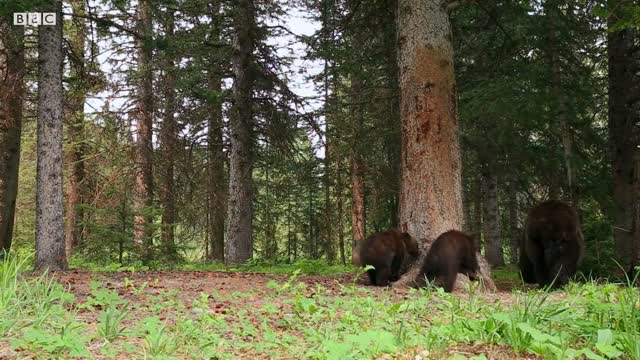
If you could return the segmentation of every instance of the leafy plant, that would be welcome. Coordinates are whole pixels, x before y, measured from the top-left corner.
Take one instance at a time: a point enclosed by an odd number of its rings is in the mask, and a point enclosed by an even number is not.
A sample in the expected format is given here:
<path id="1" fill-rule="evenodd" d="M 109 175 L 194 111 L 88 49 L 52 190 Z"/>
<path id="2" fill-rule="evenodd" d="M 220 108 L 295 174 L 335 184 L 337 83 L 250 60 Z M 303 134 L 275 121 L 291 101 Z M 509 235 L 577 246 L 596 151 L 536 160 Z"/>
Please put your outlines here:
<path id="1" fill-rule="evenodd" d="M 105 310 L 100 312 L 98 316 L 98 335 L 107 342 L 111 342 L 120 336 L 124 336 L 126 328 L 122 324 L 126 317 L 128 312 L 128 304 L 124 303 L 119 310 L 116 304 L 110 304 Z"/>

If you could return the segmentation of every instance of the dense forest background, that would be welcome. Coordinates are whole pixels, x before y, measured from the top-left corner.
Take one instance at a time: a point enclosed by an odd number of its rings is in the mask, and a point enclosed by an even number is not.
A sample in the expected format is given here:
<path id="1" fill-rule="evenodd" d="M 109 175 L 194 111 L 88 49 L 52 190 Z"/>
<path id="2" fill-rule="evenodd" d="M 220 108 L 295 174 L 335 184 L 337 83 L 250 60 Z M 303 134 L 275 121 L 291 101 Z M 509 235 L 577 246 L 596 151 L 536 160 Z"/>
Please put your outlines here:
<path id="1" fill-rule="evenodd" d="M 64 251 L 72 264 L 148 264 L 201 260 L 237 263 L 252 259 L 281 263 L 310 258 L 349 264 L 353 243 L 375 231 L 400 226 L 401 131 L 398 68 L 397 0 L 248 1 L 184 0 L 71 0 L 62 2 L 6 1 L 0 5 L 1 120 L 14 119 L 13 126 L 0 127 L 0 171 L 5 189 L 17 184 L 14 228 L 10 197 L 0 195 L 0 243 L 4 249 L 32 250 L 36 242 L 37 66 L 45 27 L 9 27 L 12 12 L 59 6 L 64 15 L 62 47 L 64 96 L 64 153 Z M 640 239 L 638 225 L 640 106 L 640 12 L 637 1 L 611 0 L 450 1 L 462 166 L 464 230 L 474 234 L 491 266 L 514 263 L 527 209 L 545 198 L 565 199 L 578 207 L 587 244 L 586 270 L 599 275 L 628 262 Z M 307 22 L 314 31 L 304 35 L 293 32 L 292 22 Z M 19 162 L 19 180 L 7 178 Z M 300 82 L 314 85 L 313 91 L 299 91 Z M 8 156 L 19 138 L 19 156 Z M 234 115 L 252 122 L 232 121 Z"/>

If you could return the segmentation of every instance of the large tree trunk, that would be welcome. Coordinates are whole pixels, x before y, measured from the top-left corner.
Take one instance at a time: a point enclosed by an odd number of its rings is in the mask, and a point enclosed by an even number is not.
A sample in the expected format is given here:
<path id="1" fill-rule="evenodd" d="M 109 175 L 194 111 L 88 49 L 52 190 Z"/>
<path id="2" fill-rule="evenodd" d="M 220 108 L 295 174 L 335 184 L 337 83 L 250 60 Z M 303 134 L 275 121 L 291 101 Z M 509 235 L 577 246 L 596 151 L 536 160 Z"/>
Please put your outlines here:
<path id="1" fill-rule="evenodd" d="M 135 190 L 133 202 L 134 220 L 134 227 L 133 231 L 134 243 L 145 262 L 151 260 L 152 242 L 152 235 L 151 218 L 149 214 L 153 199 L 152 146 L 153 109 L 152 66 L 152 49 L 151 45 L 152 29 L 152 13 L 150 0 L 140 0 L 138 4 L 137 19 L 138 32 L 141 36 L 137 40 L 137 61 L 138 71 L 136 125 L 137 135 L 135 151 Z"/>
<path id="2" fill-rule="evenodd" d="M 428 248 L 438 235 L 450 229 L 461 229 L 463 223 L 460 150 L 459 146 L 453 54 L 451 27 L 445 1 L 399 0 L 398 5 L 398 29 L 401 135 L 402 139 L 401 156 L 401 178 L 399 207 L 401 227 Z M 423 251 L 421 259 L 395 286 L 402 286 L 414 280 L 425 255 Z M 486 282 L 492 284 L 489 271 L 485 268 L 482 274 Z"/>
<path id="3" fill-rule="evenodd" d="M 252 63 L 253 41 L 252 37 L 255 19 L 255 13 L 253 0 L 239 0 L 234 2 L 233 15 L 233 45 L 232 68 L 234 77 L 233 92 L 234 104 L 230 120 L 231 142 L 228 214 L 228 229 L 225 262 L 231 264 L 241 263 L 251 258 L 253 253 L 252 230 L 253 210 L 252 206 L 253 194 L 252 173 L 254 160 L 253 147 L 253 130 L 254 125 L 252 105 L 253 74 L 251 73 Z"/>
<path id="4" fill-rule="evenodd" d="M 504 266 L 503 244 L 501 234 L 500 217 L 498 203 L 498 180 L 494 166 L 488 166 L 483 171 L 483 183 L 486 187 L 484 192 L 483 207 L 483 225 L 485 256 L 488 262 L 492 266 Z"/>
<path id="5" fill-rule="evenodd" d="M 37 155 L 36 233 L 36 254 L 35 269 L 61 270 L 67 267 L 65 252 L 63 212 L 63 109 L 63 86 L 62 79 L 63 63 L 62 40 L 62 0 L 54 0 L 47 10 L 57 13 L 56 25 L 50 26 L 40 26 L 38 33 L 38 48 L 39 58 L 38 81 L 38 110 Z"/>
<path id="6" fill-rule="evenodd" d="M 5 21 L 5 18 L 0 18 L 0 155 L 0 195 L 0 260 L 4 252 L 8 252 L 11 247 L 15 214 L 16 199 L 18 187 L 18 179 L 20 156 L 20 144 L 22 117 L 22 110 L 24 87 L 24 28 L 20 26 L 11 26 L 9 21 Z"/>
<path id="7" fill-rule="evenodd" d="M 85 45 L 86 39 L 85 18 L 85 4 L 84 0 L 72 0 L 71 4 L 74 16 L 72 23 L 73 29 L 69 41 L 71 51 L 70 62 L 71 76 L 73 80 L 70 85 L 70 90 L 68 94 L 67 135 L 70 146 L 69 152 L 66 157 L 68 164 L 67 200 L 65 216 L 65 250 L 67 258 L 71 256 L 73 249 L 79 244 L 82 233 L 83 211 L 82 207 L 83 199 L 83 193 L 82 189 L 85 171 L 84 166 L 84 108 L 86 92 L 85 59 Z"/>
<path id="8" fill-rule="evenodd" d="M 162 155 L 162 159 L 164 167 L 163 175 L 163 183 L 161 197 L 163 211 L 161 221 L 161 239 L 165 256 L 169 258 L 175 258 L 177 254 L 175 243 L 175 234 L 176 212 L 174 181 L 175 157 L 177 138 L 177 132 L 175 116 L 176 106 L 176 97 L 175 93 L 176 77 L 176 69 L 171 51 L 165 52 L 165 71 L 164 88 L 165 108 L 161 133 Z M 174 32 L 174 12 L 170 11 L 166 16 L 165 25 L 166 37 L 172 37 Z"/>
<path id="9" fill-rule="evenodd" d="M 632 240 L 632 231 L 634 207 L 633 184 L 634 162 L 634 154 L 637 150 L 640 119 L 640 53 L 639 42 L 640 32 L 635 29 L 630 28 L 608 33 L 609 95 L 609 141 L 613 174 L 613 197 L 614 207 L 613 211 L 615 247 L 618 261 L 626 267 L 630 259 Z M 617 13 L 613 12 L 609 18 L 609 27 L 615 25 L 618 21 Z M 609 0 L 608 7 L 613 10 L 617 9 L 621 1 L 617 0 Z"/>

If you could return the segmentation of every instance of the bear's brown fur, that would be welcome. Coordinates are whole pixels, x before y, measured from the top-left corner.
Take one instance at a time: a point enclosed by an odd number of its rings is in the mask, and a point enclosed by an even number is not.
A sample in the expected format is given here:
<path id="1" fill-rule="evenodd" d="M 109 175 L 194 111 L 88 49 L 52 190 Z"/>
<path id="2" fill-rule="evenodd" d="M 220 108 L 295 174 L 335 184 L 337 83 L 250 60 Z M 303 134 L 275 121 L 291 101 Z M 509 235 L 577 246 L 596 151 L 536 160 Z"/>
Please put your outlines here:
<path id="1" fill-rule="evenodd" d="M 554 287 L 565 285 L 576 272 L 577 268 L 585 253 L 585 245 L 580 226 L 578 214 L 572 206 L 564 202 L 556 200 L 551 200 L 540 203 L 529 210 L 524 236 L 521 242 L 519 267 L 524 281 L 528 283 L 538 283 L 541 287 L 553 284 Z"/>
<path id="2" fill-rule="evenodd" d="M 383 286 L 388 286 L 390 281 L 395 281 L 399 279 L 404 263 L 410 261 L 418 257 L 419 253 L 418 244 L 408 233 L 401 232 L 397 230 L 390 230 L 382 232 L 376 233 L 368 237 L 357 247 L 359 264 L 363 266 L 370 265 L 376 268 L 368 270 L 368 274 L 372 285 Z"/>
<path id="3" fill-rule="evenodd" d="M 479 276 L 479 268 L 474 241 L 470 236 L 460 231 L 454 230 L 450 230 L 437 237 L 428 252 L 423 263 L 422 268 L 416 279 L 416 285 L 421 286 L 425 285 L 425 280 L 434 281 L 443 287 L 446 292 L 452 292 L 455 284 L 458 273 L 466 274 L 471 280 L 477 280 Z"/>

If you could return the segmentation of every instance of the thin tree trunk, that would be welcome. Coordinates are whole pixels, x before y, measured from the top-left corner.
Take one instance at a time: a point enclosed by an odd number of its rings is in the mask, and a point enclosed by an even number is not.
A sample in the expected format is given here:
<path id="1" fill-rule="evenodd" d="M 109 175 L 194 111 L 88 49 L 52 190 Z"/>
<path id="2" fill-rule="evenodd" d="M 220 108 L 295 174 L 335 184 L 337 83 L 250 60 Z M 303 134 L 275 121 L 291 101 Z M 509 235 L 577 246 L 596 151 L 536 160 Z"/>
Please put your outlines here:
<path id="1" fill-rule="evenodd" d="M 625 266 L 629 262 L 632 251 L 632 231 L 634 207 L 633 186 L 634 160 L 634 154 L 639 143 L 638 137 L 640 120 L 640 49 L 637 44 L 640 36 L 638 30 L 631 28 L 608 33 L 609 97 L 609 141 L 613 179 L 613 209 L 615 249 L 618 261 Z M 614 11 L 609 18 L 609 27 L 613 26 L 619 21 L 618 14 Z M 613 10 L 619 9 L 620 0 L 608 0 L 608 7 Z"/>
<path id="2" fill-rule="evenodd" d="M 468 234 L 473 234 L 473 220 L 472 209 L 473 205 L 472 190 L 463 186 L 463 231 Z"/>
<path id="3" fill-rule="evenodd" d="M 3 256 L 3 252 L 9 252 L 12 242 L 16 201 L 18 186 L 18 180 L 20 157 L 20 142 L 22 122 L 22 113 L 24 86 L 24 28 L 20 26 L 12 26 L 3 17 L 0 21 L 0 155 L 0 195 L 0 260 Z"/>
<path id="4" fill-rule="evenodd" d="M 36 231 L 36 254 L 35 269 L 63 270 L 67 267 L 65 252 L 63 213 L 63 118 L 63 92 L 62 73 L 63 69 L 62 32 L 62 0 L 53 0 L 47 10 L 57 13 L 56 25 L 40 27 L 38 33 L 38 48 L 39 58 L 38 81 L 38 110 L 37 155 Z"/>
<path id="5" fill-rule="evenodd" d="M 225 182 L 224 166 L 223 135 L 222 102 L 220 98 L 216 97 L 214 101 L 210 104 L 210 112 L 208 128 L 208 154 L 209 158 L 208 165 L 209 176 L 208 189 L 210 200 L 209 216 L 210 220 L 209 244 L 210 250 L 209 259 L 215 261 L 223 262 L 225 250 L 224 247 L 224 238 L 226 210 L 227 191 L 229 184 Z M 222 90 L 220 77 L 217 71 L 213 70 L 210 82 L 210 91 L 220 94 Z"/>
<path id="6" fill-rule="evenodd" d="M 314 212 L 314 206 L 313 199 L 314 195 L 313 186 L 313 176 L 310 170 L 308 196 L 308 216 L 309 222 L 308 245 L 310 257 L 313 259 L 317 259 L 316 248 L 316 244 L 314 230 L 314 223 L 315 219 Z"/>
<path id="7" fill-rule="evenodd" d="M 74 15 L 72 22 L 73 29 L 69 40 L 71 51 L 70 62 L 71 75 L 74 80 L 71 84 L 68 96 L 67 136 L 72 148 L 66 157 L 68 162 L 69 176 L 67 184 L 67 197 L 65 217 L 65 250 L 67 258 L 71 256 L 73 250 L 80 242 L 82 234 L 83 210 L 82 205 L 84 201 L 82 188 L 85 174 L 84 163 L 84 106 L 86 93 L 85 76 L 85 48 L 86 38 L 85 19 L 81 17 L 85 16 L 85 0 L 72 0 L 71 4 Z"/>
<path id="8" fill-rule="evenodd" d="M 341 261 L 343 265 L 346 264 L 345 242 L 343 229 L 344 211 L 343 186 L 344 184 L 342 174 L 343 161 L 341 156 L 338 156 L 336 160 L 336 180 L 335 193 L 337 212 L 336 228 L 337 232 L 340 255 Z"/>
<path id="9" fill-rule="evenodd" d="M 634 205 L 632 241 L 632 252 L 628 274 L 630 274 L 630 280 L 637 280 L 635 274 L 636 274 L 635 269 L 640 263 L 640 150 L 636 150 L 634 163 L 634 183 L 633 187 L 634 191 L 633 196 L 635 200 Z"/>
<path id="10" fill-rule="evenodd" d="M 225 262 L 232 264 L 241 263 L 251 258 L 253 253 L 252 230 L 253 211 L 252 207 L 253 193 L 252 175 L 254 159 L 253 148 L 253 130 L 254 124 L 252 106 L 253 74 L 251 74 L 253 45 L 252 37 L 255 18 L 254 4 L 252 0 L 239 0 L 233 3 L 233 27 L 234 25 L 232 67 L 234 78 L 233 91 L 234 105 L 230 121 L 231 136 L 230 177 L 229 182 L 228 223 L 228 230 Z"/>
<path id="11" fill-rule="evenodd" d="M 145 262 L 151 260 L 152 254 L 152 235 L 151 218 L 149 214 L 153 201 L 152 142 L 153 110 L 152 65 L 152 47 L 150 39 L 152 38 L 152 5 L 150 0 L 138 0 L 137 19 L 138 32 L 142 36 L 137 40 L 138 56 L 137 60 L 138 72 L 136 122 L 137 137 L 135 151 L 135 162 L 136 166 L 135 181 L 135 190 L 133 202 L 134 217 L 133 221 L 134 227 L 133 231 L 134 243 Z"/>
<path id="12" fill-rule="evenodd" d="M 519 255 L 518 253 L 519 247 L 519 243 L 521 236 L 521 232 L 518 225 L 518 203 L 515 173 L 512 174 L 509 182 L 507 191 L 508 195 L 509 230 L 510 234 L 510 264 L 518 264 Z"/>
<path id="13" fill-rule="evenodd" d="M 401 227 L 427 246 L 440 234 L 451 229 L 461 229 L 463 222 L 460 149 L 459 144 L 451 25 L 444 1 L 400 0 L 398 4 L 398 27 L 401 136 L 402 140 L 401 155 L 400 217 Z M 395 284 L 401 287 L 414 279 L 420 267 L 419 262 Z M 489 271 L 485 266 L 481 266 L 482 277 L 488 287 L 493 284 Z M 480 261 L 485 260 L 478 254 Z"/>
<path id="14" fill-rule="evenodd" d="M 473 179 L 473 209 L 472 232 L 475 244 L 477 249 L 480 249 L 481 245 L 482 233 L 482 207 L 483 191 L 482 180 L 480 174 L 476 173 Z"/>
<path id="15" fill-rule="evenodd" d="M 556 1 L 546 1 L 544 5 L 548 23 L 548 37 L 546 53 L 548 64 L 550 68 L 551 91 L 554 101 L 552 105 L 553 113 L 553 118 L 559 122 L 559 128 L 561 141 L 563 150 L 565 173 L 566 196 L 574 205 L 576 200 L 575 187 L 575 179 L 572 161 L 573 144 L 572 129 L 569 118 L 567 102 L 567 98 L 562 85 L 562 79 L 561 60 L 559 56 L 558 40 L 559 30 L 554 22 L 562 20 L 558 17 L 558 11 Z"/>
<path id="16" fill-rule="evenodd" d="M 291 263 L 292 259 L 292 250 L 291 217 L 291 210 L 290 191 L 290 187 L 286 187 L 287 210 L 287 262 Z"/>
<path id="17" fill-rule="evenodd" d="M 328 262 L 333 263 L 335 259 L 335 253 L 333 241 L 333 228 L 334 222 L 333 211 L 333 207 L 331 199 L 332 172 L 332 164 L 330 143 L 332 142 L 332 123 L 334 108 L 334 98 L 335 86 L 330 90 L 334 83 L 329 75 L 334 73 L 333 66 L 330 62 L 331 53 L 324 58 L 324 99 L 325 121 L 325 133 L 324 180 L 324 230 L 323 228 L 324 239 L 323 243 Z M 324 33 L 326 34 L 324 39 L 324 47 L 329 48 L 333 42 L 333 6 L 328 6 L 334 1 L 326 0 L 323 3 L 323 8 L 322 12 Z"/>
<path id="18" fill-rule="evenodd" d="M 400 128 L 400 107 L 398 95 L 398 57 L 396 43 L 397 34 L 395 22 L 393 27 L 394 31 L 386 42 L 388 48 L 387 55 L 387 70 L 390 74 L 388 78 L 389 95 L 390 99 L 388 121 L 387 126 L 391 132 L 389 141 L 385 142 L 388 162 L 392 169 L 393 179 L 391 200 L 389 205 L 391 217 L 391 227 L 397 228 L 399 224 L 399 194 L 401 173 L 400 158 L 400 145 L 401 141 Z M 397 11 L 397 0 L 393 0 L 390 5 L 394 5 L 394 16 Z"/>
<path id="19" fill-rule="evenodd" d="M 224 262 L 225 250 L 224 242 L 225 222 L 227 211 L 227 193 L 230 184 L 225 181 L 225 157 L 223 141 L 223 131 L 224 127 L 222 109 L 222 97 L 221 60 L 217 57 L 213 57 L 211 67 L 209 71 L 209 90 L 213 95 L 210 102 L 210 113 L 208 127 L 208 165 L 209 179 L 207 186 L 210 200 L 209 207 L 209 246 L 210 252 L 207 257 L 212 261 Z M 211 37 L 213 41 L 219 41 L 221 34 L 221 24 L 220 1 L 215 1 L 212 6 Z"/>
<path id="20" fill-rule="evenodd" d="M 485 196 L 483 200 L 484 209 L 483 213 L 484 237 L 484 241 L 485 257 L 491 266 L 504 266 L 503 244 L 501 235 L 500 218 L 498 203 L 498 179 L 494 168 L 489 166 L 483 173 L 483 182 L 486 186 Z"/>
<path id="21" fill-rule="evenodd" d="M 351 196 L 352 194 L 351 204 L 352 247 L 352 264 L 359 265 L 360 263 L 357 250 L 360 244 L 365 238 L 365 190 L 363 168 L 363 163 L 359 142 L 362 138 L 363 117 L 364 117 L 362 105 L 354 103 L 351 116 L 352 120 L 354 133 L 352 138 L 351 153 Z M 362 75 L 357 73 L 353 75 L 351 91 L 353 98 L 359 98 L 361 90 L 361 80 L 357 77 Z"/>
<path id="22" fill-rule="evenodd" d="M 163 210 L 161 221 L 161 239 L 165 256 L 169 258 L 175 258 L 177 254 L 175 243 L 175 234 L 176 212 L 174 181 L 175 157 L 177 138 L 176 122 L 174 114 L 176 110 L 176 97 L 175 93 L 176 77 L 176 69 L 172 54 L 168 50 L 165 54 L 165 75 L 164 88 L 165 108 L 161 133 L 162 159 L 164 163 L 163 182 L 161 198 Z M 165 27 L 166 36 L 170 38 L 174 36 L 174 12 L 170 11 L 166 14 Z"/>

